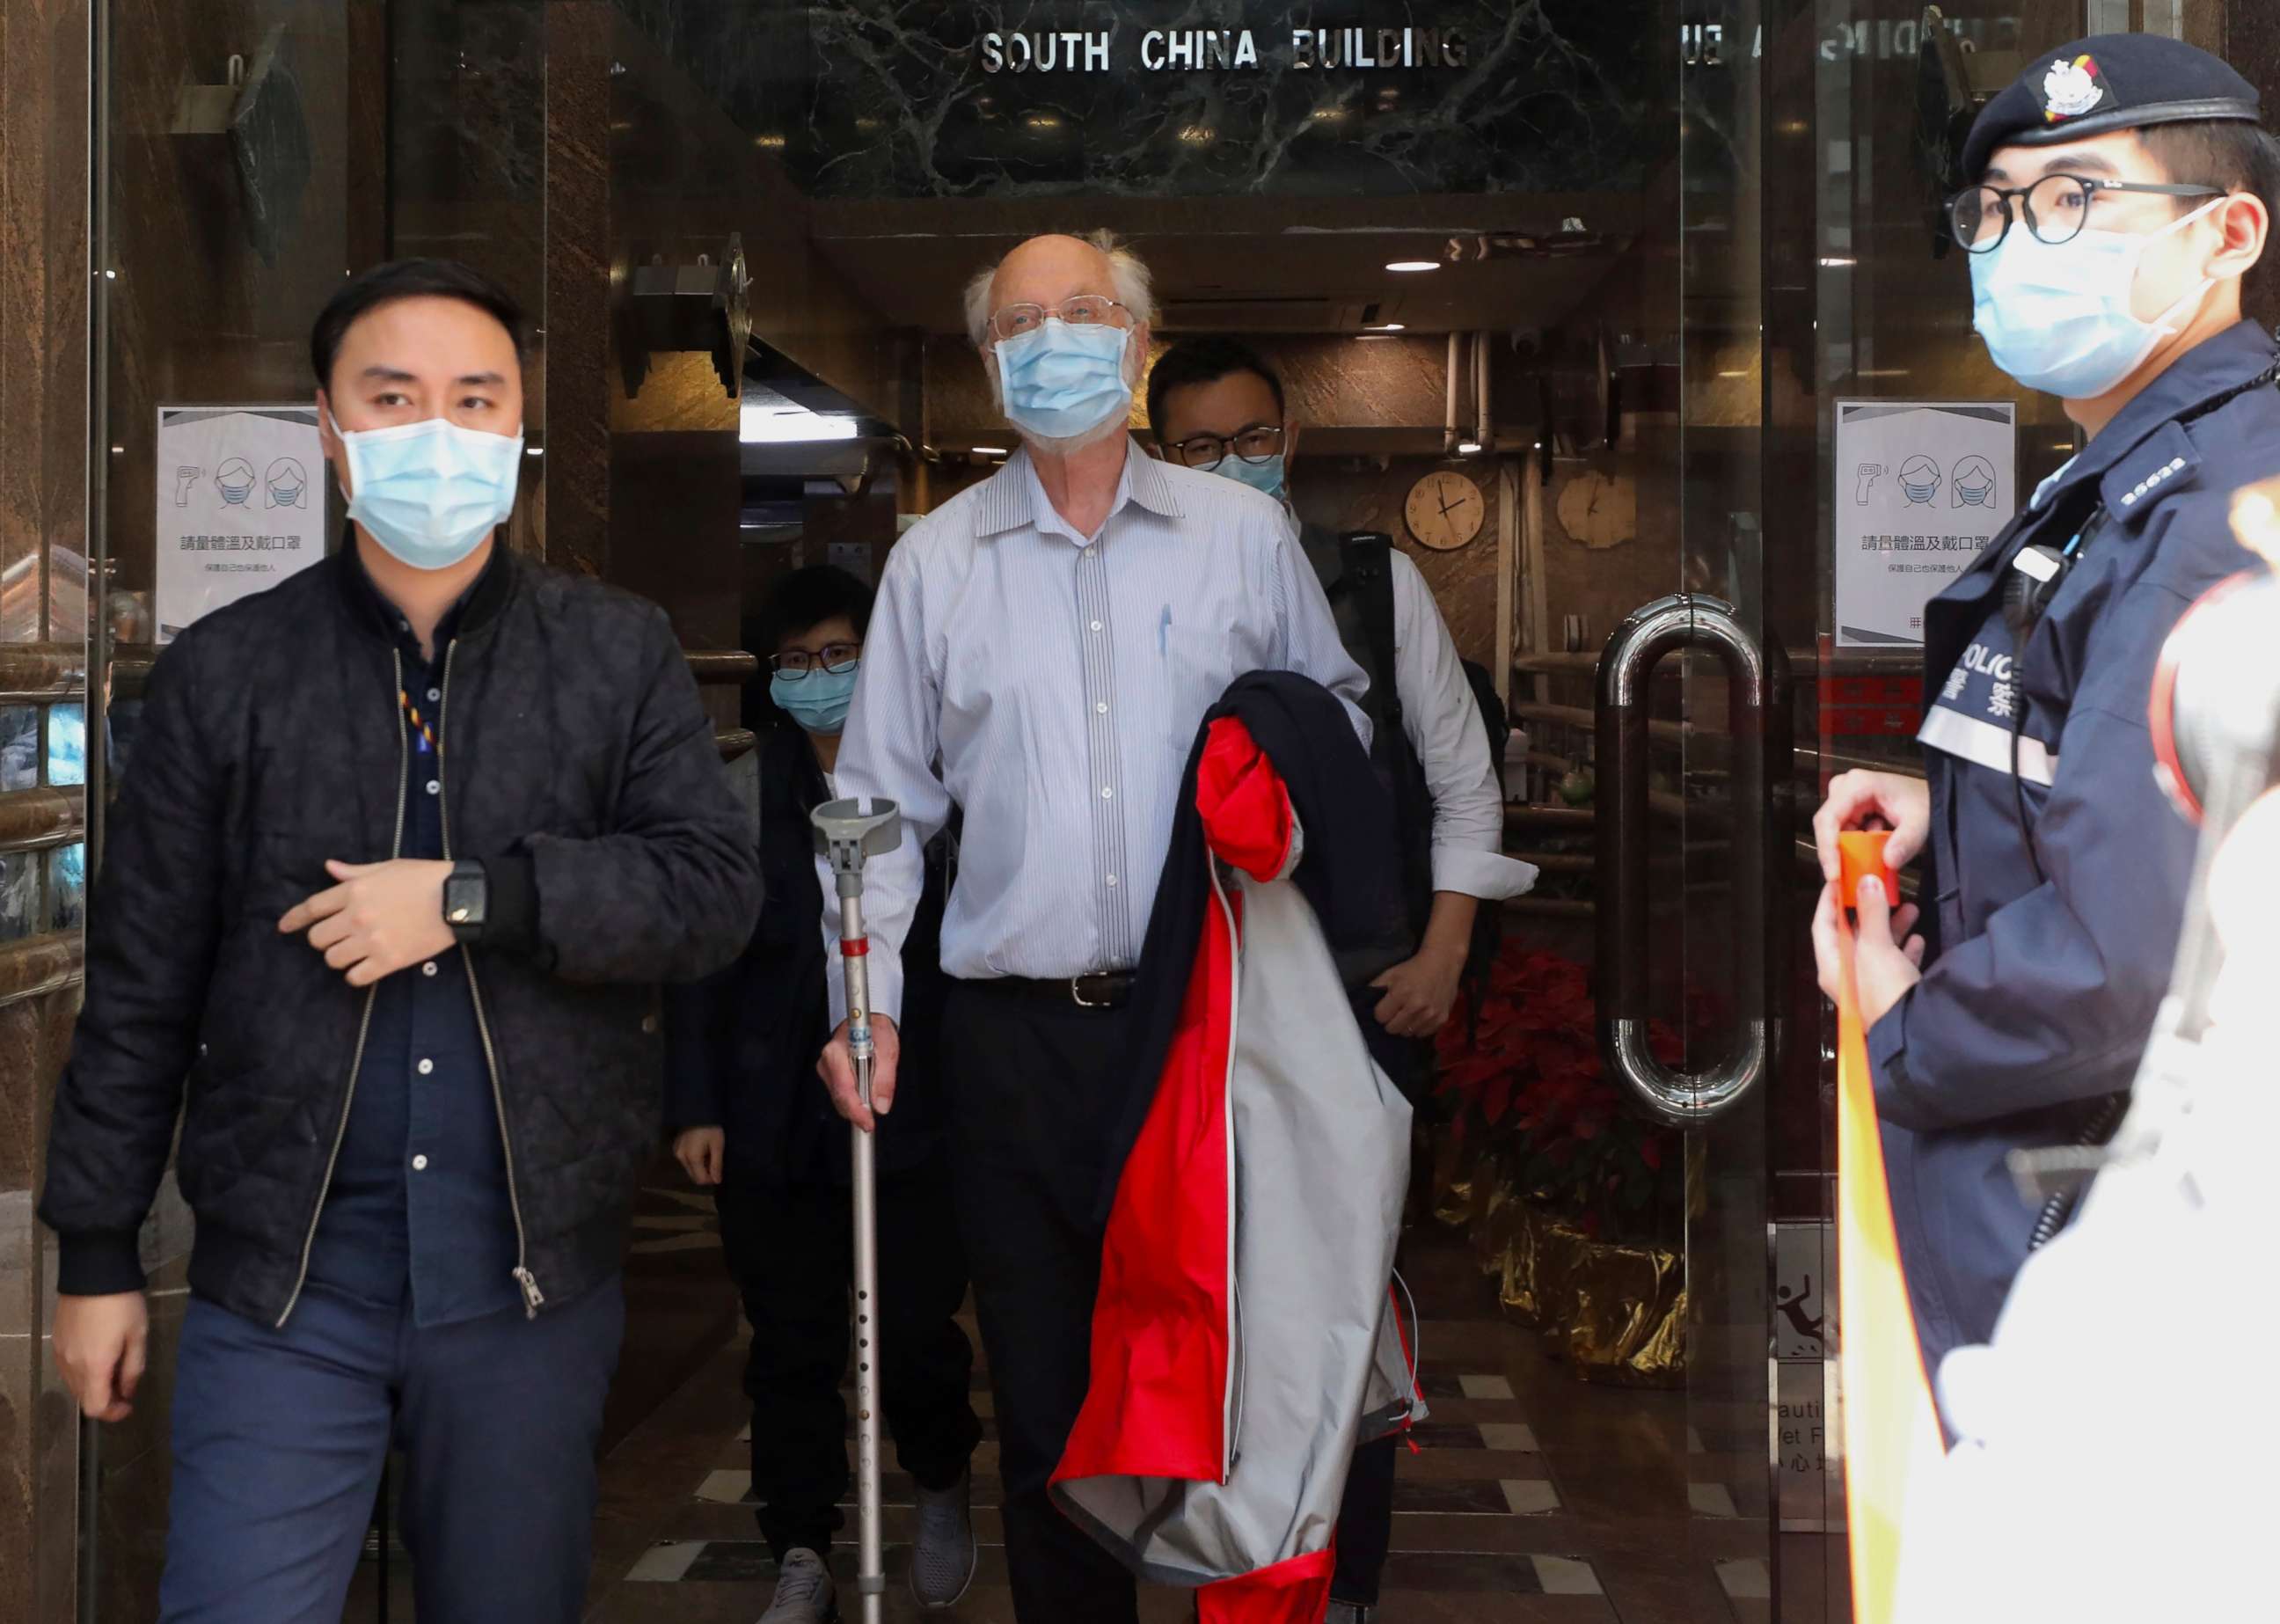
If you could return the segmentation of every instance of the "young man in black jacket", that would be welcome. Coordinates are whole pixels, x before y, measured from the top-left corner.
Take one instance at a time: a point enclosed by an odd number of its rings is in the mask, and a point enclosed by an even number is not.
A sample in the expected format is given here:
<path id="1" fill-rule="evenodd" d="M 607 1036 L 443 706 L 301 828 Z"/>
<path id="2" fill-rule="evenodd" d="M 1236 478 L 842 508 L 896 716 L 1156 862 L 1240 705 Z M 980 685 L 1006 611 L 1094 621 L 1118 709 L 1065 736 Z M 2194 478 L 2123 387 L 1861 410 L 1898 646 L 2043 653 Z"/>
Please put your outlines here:
<path id="1" fill-rule="evenodd" d="M 743 946 L 759 901 L 758 862 L 692 681 L 665 614 L 640 599 L 517 560 L 497 542 L 522 466 L 522 318 L 509 297 L 461 266 L 407 261 L 350 280 L 317 320 L 311 344 L 326 451 L 347 500 L 353 537 L 340 555 L 189 627 L 158 663 L 90 909 L 85 1003 L 56 1106 L 41 1213 L 60 1237 L 56 1358 L 88 1416 L 118 1420 L 135 1400 L 148 1329 L 136 1235 L 170 1159 L 197 1224 L 173 1403 L 173 1482 L 160 1617 L 285 1624 L 338 1620 L 390 1442 L 406 1451 L 405 1517 L 423 1616 L 547 1624 L 577 1617 L 586 1582 L 600 1414 L 623 1328 L 619 1265 L 635 1181 L 655 1141 L 662 1041 L 654 983 L 709 974 Z"/>
<path id="2" fill-rule="evenodd" d="M 871 612 L 871 589 L 849 573 L 825 565 L 796 572 L 777 586 L 750 646 L 770 652 L 764 730 L 759 846 L 768 893 L 758 931 L 740 962 L 696 987 L 676 989 L 668 1006 L 668 1119 L 679 1158 L 697 1184 L 715 1187 L 727 1254 L 753 1331 L 743 1381 L 752 1403 L 751 1464 L 760 1527 L 782 1568 L 765 1624 L 821 1624 L 836 1600 L 826 1562 L 849 1482 L 846 1407 L 839 1389 L 849 1356 L 852 1215 L 848 1132 L 816 1078 L 813 1059 L 831 1031 L 820 924 L 823 901 L 809 814 L 827 798 Z M 937 949 L 948 837 L 929 850 L 926 882 L 905 955 L 905 1085 L 878 1141 L 882 1399 L 901 1464 L 913 1480 L 919 1516 L 911 1588 L 928 1610 L 953 1606 L 971 1584 L 975 1559 L 967 1468 L 981 1432 L 971 1405 L 972 1347 L 955 1319 L 968 1284 L 942 1150 L 932 1052 L 944 990 Z"/>

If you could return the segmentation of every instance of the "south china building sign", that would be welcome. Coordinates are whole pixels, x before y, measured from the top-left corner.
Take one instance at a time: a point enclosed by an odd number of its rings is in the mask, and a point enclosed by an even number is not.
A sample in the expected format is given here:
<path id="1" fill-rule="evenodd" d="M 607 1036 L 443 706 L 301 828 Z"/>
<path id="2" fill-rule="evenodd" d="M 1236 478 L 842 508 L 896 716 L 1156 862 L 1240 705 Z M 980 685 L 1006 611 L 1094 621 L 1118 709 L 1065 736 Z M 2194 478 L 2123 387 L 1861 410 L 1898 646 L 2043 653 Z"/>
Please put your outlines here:
<path id="1" fill-rule="evenodd" d="M 1465 42 L 1455 31 L 1420 27 L 1332 27 L 1292 28 L 1287 37 L 1241 28 L 1148 30 L 1138 35 L 1136 46 L 1121 47 L 1116 29 L 990 32 L 982 35 L 979 63 L 984 73 L 1105 73 L 1135 66 L 1145 72 L 1237 71 L 1259 68 L 1263 56 L 1298 71 L 1463 68 L 1468 59 Z"/>

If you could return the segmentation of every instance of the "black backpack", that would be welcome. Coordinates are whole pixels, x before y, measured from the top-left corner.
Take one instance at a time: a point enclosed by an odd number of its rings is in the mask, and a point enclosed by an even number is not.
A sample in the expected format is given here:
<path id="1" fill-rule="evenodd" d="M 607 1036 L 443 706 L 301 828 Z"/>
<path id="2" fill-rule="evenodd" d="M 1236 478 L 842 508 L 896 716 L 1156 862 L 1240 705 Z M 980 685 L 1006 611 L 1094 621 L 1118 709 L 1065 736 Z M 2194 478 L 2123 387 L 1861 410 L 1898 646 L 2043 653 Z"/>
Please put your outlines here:
<path id="1" fill-rule="evenodd" d="M 1374 724 L 1373 758 L 1392 789 L 1404 851 L 1404 878 L 1413 938 L 1421 939 L 1432 904 L 1430 844 L 1432 806 L 1422 768 L 1406 732 L 1396 677 L 1396 640 L 1390 536 L 1377 532 L 1352 532 L 1339 535 L 1311 524 L 1302 528 L 1301 544 L 1326 591 L 1345 649 L 1370 680 L 1363 707 Z M 1501 905 L 1484 900 L 1477 909 L 1463 978 L 1468 1010 L 1478 1011 L 1480 993 L 1502 941 Z M 1461 662 L 1488 734 L 1489 754 L 1502 785 L 1509 720 L 1489 673 L 1474 661 Z"/>

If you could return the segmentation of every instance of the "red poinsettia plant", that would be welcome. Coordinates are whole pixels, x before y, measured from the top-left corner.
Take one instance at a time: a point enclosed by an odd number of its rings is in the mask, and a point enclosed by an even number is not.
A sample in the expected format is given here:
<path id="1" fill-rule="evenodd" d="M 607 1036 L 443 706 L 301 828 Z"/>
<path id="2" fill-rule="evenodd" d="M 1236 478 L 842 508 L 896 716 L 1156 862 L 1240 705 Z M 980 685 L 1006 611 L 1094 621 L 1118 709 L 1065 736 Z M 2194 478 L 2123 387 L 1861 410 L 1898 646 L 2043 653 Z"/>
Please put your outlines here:
<path id="1" fill-rule="evenodd" d="M 1594 1235 L 1611 1240 L 1675 1240 L 1683 1197 L 1678 1135 L 1628 1108 L 1605 1069 L 1597 1042 L 1590 972 L 1581 964 L 1507 940 L 1490 969 L 1476 1012 L 1463 1000 L 1438 1041 L 1439 1092 L 1454 1109 L 1452 1130 L 1464 1144 L 1485 1150 L 1526 1197 L 1550 1205 Z M 1649 1028 L 1652 1049 L 1666 1063 L 1678 1060 L 1683 1046 L 1675 1032 L 1657 1022 Z"/>

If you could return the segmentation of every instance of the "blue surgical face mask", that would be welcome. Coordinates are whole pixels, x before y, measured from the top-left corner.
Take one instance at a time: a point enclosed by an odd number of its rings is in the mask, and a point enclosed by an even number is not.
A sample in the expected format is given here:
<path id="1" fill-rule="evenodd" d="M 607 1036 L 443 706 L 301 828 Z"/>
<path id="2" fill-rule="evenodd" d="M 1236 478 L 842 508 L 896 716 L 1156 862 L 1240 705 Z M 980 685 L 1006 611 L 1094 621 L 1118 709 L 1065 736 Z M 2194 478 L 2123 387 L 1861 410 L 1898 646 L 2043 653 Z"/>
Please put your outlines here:
<path id="1" fill-rule="evenodd" d="M 1003 405 L 1008 419 L 1026 435 L 1045 441 L 1080 441 L 1128 412 L 1132 393 L 1125 366 L 1129 331 L 1106 323 L 1069 324 L 1050 316 L 1040 327 L 998 343 L 995 352 Z"/>
<path id="2" fill-rule="evenodd" d="M 790 680 L 782 672 L 771 676 L 770 697 L 805 731 L 813 735 L 836 735 L 843 733 L 855 691 L 859 661 L 837 673 L 817 668 Z"/>
<path id="3" fill-rule="evenodd" d="M 1279 454 L 1263 463 L 1250 462 L 1229 451 L 1206 471 L 1230 479 L 1281 502 L 1286 500 L 1286 466 L 1284 455 Z"/>
<path id="4" fill-rule="evenodd" d="M 2148 235 L 2087 228 L 2062 245 L 2045 244 L 2022 224 L 2014 225 L 1996 250 L 1971 257 L 1976 327 L 1998 367 L 2028 388 L 2071 400 L 2095 399 L 2118 386 L 2139 367 L 2161 341 L 2182 330 L 2215 278 L 2206 277 L 2153 322 L 2140 321 L 2131 311 L 2133 286 L 2143 257 L 2150 244 L 2184 227 L 2229 200 L 2221 197 Z"/>
<path id="5" fill-rule="evenodd" d="M 506 519 L 514 505 L 524 442 L 520 432 L 512 436 L 481 432 L 435 418 L 369 431 L 335 430 L 344 449 L 350 481 L 349 515 L 389 553 L 412 568 L 438 571 L 465 560 Z"/>

